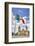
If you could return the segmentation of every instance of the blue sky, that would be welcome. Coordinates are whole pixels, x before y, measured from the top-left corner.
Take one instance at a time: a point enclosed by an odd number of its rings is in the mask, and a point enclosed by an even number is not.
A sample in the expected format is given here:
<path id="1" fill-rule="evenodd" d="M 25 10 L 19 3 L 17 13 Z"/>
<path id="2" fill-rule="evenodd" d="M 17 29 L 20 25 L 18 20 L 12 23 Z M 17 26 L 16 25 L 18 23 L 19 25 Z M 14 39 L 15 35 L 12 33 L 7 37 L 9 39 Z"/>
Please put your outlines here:
<path id="1" fill-rule="evenodd" d="M 17 15 L 25 17 L 29 17 L 29 8 L 12 8 L 13 15 Z"/>

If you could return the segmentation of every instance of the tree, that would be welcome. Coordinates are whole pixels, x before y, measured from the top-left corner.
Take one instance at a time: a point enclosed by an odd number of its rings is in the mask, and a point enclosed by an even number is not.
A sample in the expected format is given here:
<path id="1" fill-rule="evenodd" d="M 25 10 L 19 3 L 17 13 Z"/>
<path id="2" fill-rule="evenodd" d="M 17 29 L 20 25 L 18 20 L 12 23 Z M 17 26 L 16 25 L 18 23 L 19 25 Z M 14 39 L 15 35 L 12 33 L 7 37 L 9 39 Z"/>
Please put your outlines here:
<path id="1" fill-rule="evenodd" d="M 19 15 L 16 15 L 16 20 L 18 20 L 19 22 L 20 17 L 19 19 Z"/>

